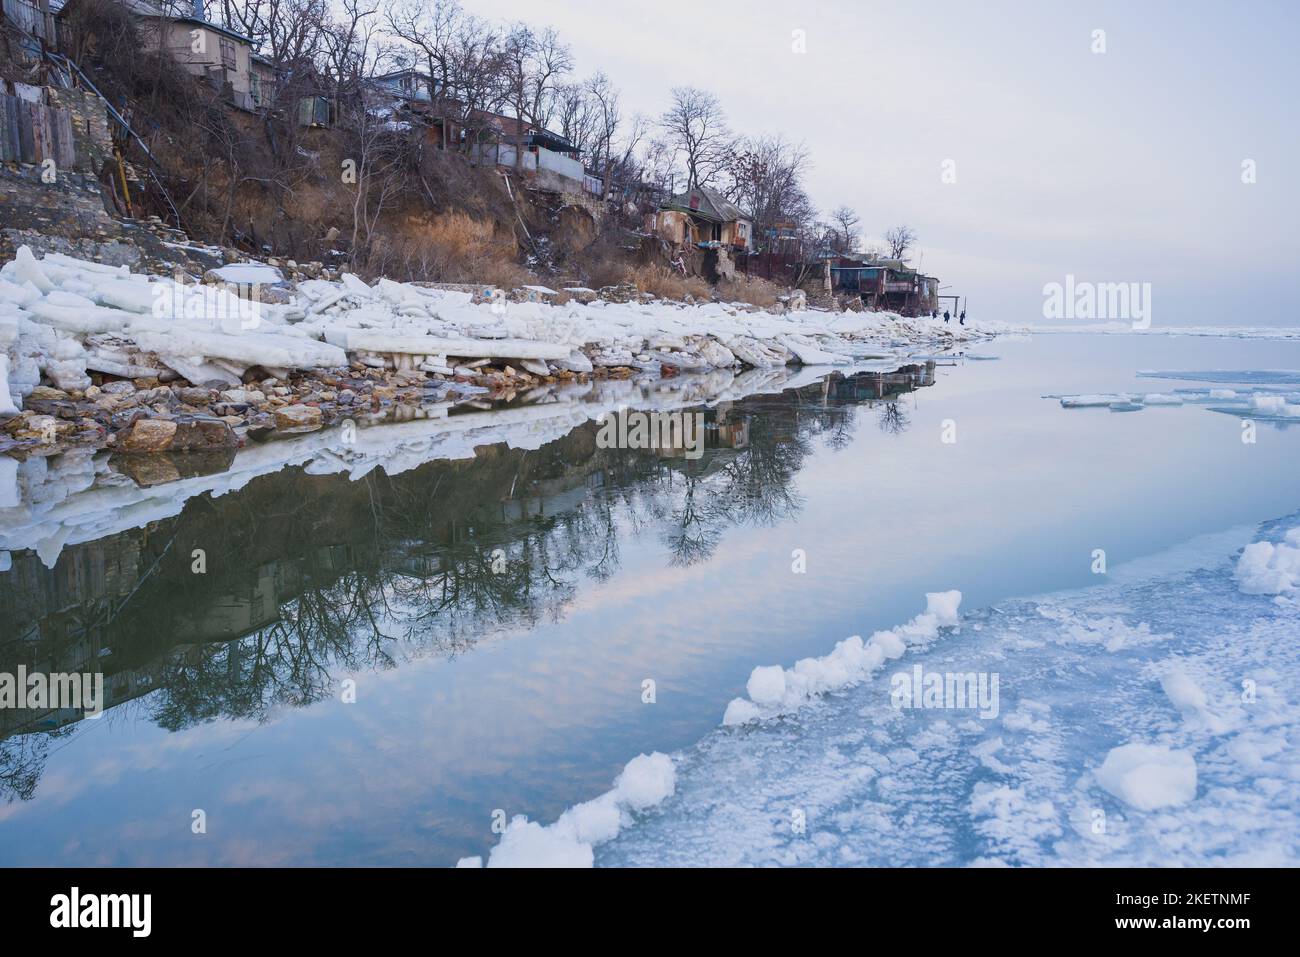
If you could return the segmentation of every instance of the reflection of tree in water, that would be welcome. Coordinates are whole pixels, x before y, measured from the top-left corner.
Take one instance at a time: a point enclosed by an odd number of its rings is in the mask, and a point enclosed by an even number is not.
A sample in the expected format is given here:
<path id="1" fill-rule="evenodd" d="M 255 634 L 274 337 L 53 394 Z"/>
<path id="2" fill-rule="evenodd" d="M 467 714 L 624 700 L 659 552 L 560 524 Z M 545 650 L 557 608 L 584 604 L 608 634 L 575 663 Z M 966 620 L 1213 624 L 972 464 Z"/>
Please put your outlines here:
<path id="1" fill-rule="evenodd" d="M 58 739 L 69 736 L 73 731 L 72 726 L 51 731 L 28 734 L 18 734 L 0 741 L 0 792 L 9 804 L 14 800 L 30 800 L 34 795 L 46 762 L 51 744 Z"/>
<path id="2" fill-rule="evenodd" d="M 910 418 L 907 413 L 898 402 L 889 402 L 884 404 L 879 413 L 878 424 L 881 431 L 891 434 L 900 434 L 910 428 Z"/>
<path id="3" fill-rule="evenodd" d="M 669 564 L 686 567 L 709 559 L 733 525 L 769 525 L 787 519 L 803 506 L 793 481 L 818 440 L 839 449 L 851 439 L 856 402 L 837 400 L 817 386 L 804 393 L 759 397 L 732 410 L 747 419 L 747 440 L 737 448 L 709 448 L 701 459 L 660 458 L 655 452 L 597 449 L 592 423 L 534 452 L 490 447 L 468 462 L 433 462 L 393 477 L 376 471 L 356 483 L 339 476 L 308 476 L 295 470 L 257 479 L 238 492 L 190 501 L 182 515 L 140 543 L 141 563 L 156 566 L 109 615 L 86 610 L 89 627 L 66 625 L 66 644 L 93 634 L 95 647 L 112 648 L 111 662 L 122 672 L 147 676 L 142 704 L 156 723 L 172 731 L 219 718 L 264 720 L 281 707 L 300 707 L 332 695 L 342 675 L 393 667 L 404 659 L 424 655 L 455 656 L 491 633 L 563 619 L 583 577 L 604 582 L 620 568 L 620 538 L 654 531 L 669 550 Z M 34 792 L 50 736 L 41 733 L 5 740 L 0 773 L 0 792 L 26 799 Z M 190 574 L 191 548 L 204 547 L 210 556 L 208 575 Z M 177 539 L 170 552 L 153 556 L 150 543 L 160 535 Z M 77 548 L 117 547 L 109 540 Z"/>

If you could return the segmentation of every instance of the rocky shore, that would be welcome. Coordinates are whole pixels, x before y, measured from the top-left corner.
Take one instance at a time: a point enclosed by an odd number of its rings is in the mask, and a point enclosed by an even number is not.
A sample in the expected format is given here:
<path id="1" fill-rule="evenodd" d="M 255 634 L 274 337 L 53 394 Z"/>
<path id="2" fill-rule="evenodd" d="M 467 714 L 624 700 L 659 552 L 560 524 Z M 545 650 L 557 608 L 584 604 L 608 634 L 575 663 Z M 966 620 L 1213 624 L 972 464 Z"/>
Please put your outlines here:
<path id="1" fill-rule="evenodd" d="M 209 269 L 200 280 L 152 276 L 51 252 L 40 259 L 24 246 L 0 271 L 0 454 L 46 454 L 64 448 L 107 448 L 133 456 L 164 452 L 222 452 L 259 438 L 315 430 L 350 420 L 413 419 L 454 404 L 507 400 L 559 383 L 596 377 L 673 376 L 681 373 L 850 364 L 866 357 L 889 357 L 922 345 L 936 348 L 995 335 L 1008 327 L 959 326 L 887 313 L 809 311 L 800 291 L 763 310 L 743 303 L 662 301 L 629 285 L 594 289 L 527 286 L 518 289 L 364 280 L 277 263 L 235 263 Z"/>

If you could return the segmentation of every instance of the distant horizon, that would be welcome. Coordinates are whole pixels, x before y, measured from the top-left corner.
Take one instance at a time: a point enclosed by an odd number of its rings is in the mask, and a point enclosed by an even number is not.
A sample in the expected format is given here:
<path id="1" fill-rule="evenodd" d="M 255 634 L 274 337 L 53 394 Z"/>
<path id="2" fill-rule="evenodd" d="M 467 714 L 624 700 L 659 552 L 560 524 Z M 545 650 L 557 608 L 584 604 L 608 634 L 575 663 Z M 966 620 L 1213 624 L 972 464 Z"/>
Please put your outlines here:
<path id="1" fill-rule="evenodd" d="M 1295 164 L 1300 136 L 1283 118 L 1300 74 L 1287 47 L 1300 24 L 1300 12 L 1279 3 L 1253 4 L 1248 16 L 1225 16 L 1222 6 L 1205 3 L 1091 3 L 1062 11 L 1022 2 L 979 7 L 940 0 L 843 5 L 819 0 L 795 8 L 765 0 L 744 4 L 680 5 L 680 16 L 659 7 L 594 6 L 578 0 L 556 0 L 521 16 L 535 26 L 554 26 L 573 51 L 577 78 L 603 70 L 622 91 L 625 110 L 657 117 L 668 104 L 670 87 L 690 84 L 716 94 L 738 134 L 778 133 L 808 146 L 813 159 L 808 192 L 824 216 L 843 203 L 860 213 L 863 243 L 875 242 L 890 226 L 909 224 L 920 236 L 912 263 L 969 301 L 972 319 L 1043 323 L 1043 286 L 1070 276 L 1093 283 L 1151 283 L 1153 326 L 1221 325 L 1296 326 L 1300 321 L 1272 291 L 1269 277 L 1293 271 L 1300 247 L 1294 223 L 1300 192 L 1283 171 Z M 519 6 L 506 0 L 476 0 L 466 8 L 496 21 L 520 20 Z M 1253 160 L 1256 182 L 1243 183 L 1243 162 Z M 800 30 L 806 53 L 792 52 Z M 1105 52 L 1093 52 L 1102 29 Z"/>

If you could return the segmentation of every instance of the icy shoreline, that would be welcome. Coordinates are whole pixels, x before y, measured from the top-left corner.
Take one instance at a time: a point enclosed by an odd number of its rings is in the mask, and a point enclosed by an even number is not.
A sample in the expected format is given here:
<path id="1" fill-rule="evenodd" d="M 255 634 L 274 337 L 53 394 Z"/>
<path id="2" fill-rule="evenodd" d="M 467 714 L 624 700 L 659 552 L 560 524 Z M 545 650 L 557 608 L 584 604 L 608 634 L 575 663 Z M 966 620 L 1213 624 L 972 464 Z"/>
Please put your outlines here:
<path id="1" fill-rule="evenodd" d="M 888 313 L 805 311 L 798 297 L 775 312 L 735 303 L 683 304 L 637 297 L 636 290 L 604 300 L 589 294 L 563 304 L 547 302 L 549 291 L 531 286 L 510 297 L 491 288 L 475 293 L 382 279 L 371 285 L 347 273 L 338 282 L 316 279 L 263 285 L 279 274 L 257 263 L 215 270 L 206 284 L 148 276 L 52 253 L 39 260 L 25 246 L 0 269 L 0 415 L 12 416 L 42 384 L 78 399 L 92 386 L 91 374 L 158 384 L 182 379 L 199 388 L 228 389 L 241 387 L 253 370 L 282 381 L 292 373 L 349 368 L 378 369 L 470 383 L 503 363 L 538 377 L 587 375 L 598 369 L 653 373 L 849 364 L 856 357 L 918 345 L 951 345 L 1017 330 L 1003 324 L 961 326 L 927 318 L 908 319 Z"/>

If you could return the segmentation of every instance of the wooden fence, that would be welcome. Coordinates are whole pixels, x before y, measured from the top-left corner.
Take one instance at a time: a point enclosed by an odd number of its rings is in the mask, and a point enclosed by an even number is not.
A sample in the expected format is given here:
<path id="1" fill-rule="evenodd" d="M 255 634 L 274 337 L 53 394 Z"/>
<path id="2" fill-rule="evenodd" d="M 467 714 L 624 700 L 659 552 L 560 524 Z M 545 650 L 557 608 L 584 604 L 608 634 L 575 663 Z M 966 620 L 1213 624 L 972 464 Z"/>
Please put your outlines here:
<path id="1" fill-rule="evenodd" d="M 59 169 L 70 170 L 76 166 L 76 152 L 70 111 L 0 93 L 0 161 L 40 164 L 52 158 Z"/>
<path id="2" fill-rule="evenodd" d="M 0 0 L 5 16 L 24 34 L 42 39 L 51 45 L 55 43 L 55 22 L 53 17 L 41 11 L 36 5 L 25 0 Z"/>

